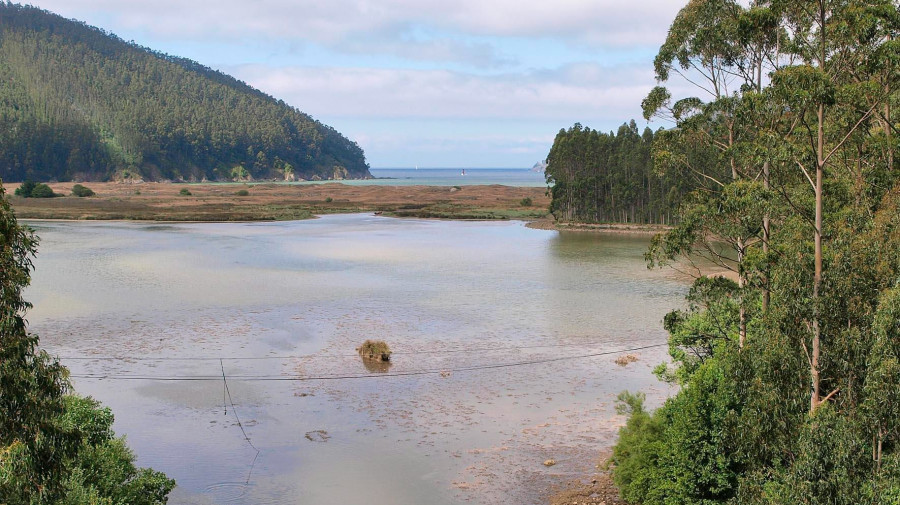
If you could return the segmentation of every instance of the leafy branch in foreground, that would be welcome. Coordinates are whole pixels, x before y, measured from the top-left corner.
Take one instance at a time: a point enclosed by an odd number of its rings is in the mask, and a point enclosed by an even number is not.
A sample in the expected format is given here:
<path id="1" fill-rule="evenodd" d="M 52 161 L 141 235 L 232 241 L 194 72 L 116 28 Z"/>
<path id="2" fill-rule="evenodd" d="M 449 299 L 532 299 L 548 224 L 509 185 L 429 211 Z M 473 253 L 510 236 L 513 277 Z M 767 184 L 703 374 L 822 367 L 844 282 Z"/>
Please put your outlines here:
<path id="1" fill-rule="evenodd" d="M 38 240 L 32 231 L 18 224 L 0 184 L 0 498 L 4 505 L 91 505 L 102 504 L 163 505 L 175 483 L 160 472 L 135 468 L 133 455 L 122 438 L 116 438 L 111 429 L 113 417 L 111 412 L 92 399 L 79 397 L 71 393 L 65 367 L 38 348 L 38 337 L 27 332 L 24 314 L 32 306 L 22 298 L 22 291 L 29 283 Z"/>

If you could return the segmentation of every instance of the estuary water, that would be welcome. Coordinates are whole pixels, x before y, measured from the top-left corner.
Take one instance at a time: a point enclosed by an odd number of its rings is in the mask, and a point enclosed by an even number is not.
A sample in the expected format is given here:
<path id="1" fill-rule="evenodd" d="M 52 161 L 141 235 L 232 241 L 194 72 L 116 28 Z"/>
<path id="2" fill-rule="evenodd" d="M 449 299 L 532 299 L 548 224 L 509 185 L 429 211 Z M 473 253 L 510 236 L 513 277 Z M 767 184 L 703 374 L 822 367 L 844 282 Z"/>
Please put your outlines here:
<path id="1" fill-rule="evenodd" d="M 35 306 L 28 316 L 31 330 L 41 336 L 41 346 L 70 368 L 77 393 L 94 396 L 115 411 L 117 434 L 126 435 L 141 464 L 163 471 L 179 482 L 170 504 L 361 504 L 544 503 L 551 486 L 593 472 L 599 452 L 611 443 L 624 419 L 614 413 L 614 399 L 621 390 L 646 390 L 651 404 L 658 404 L 671 392 L 652 377 L 651 369 L 665 358 L 664 345 L 631 352 L 639 360 L 624 367 L 613 363 L 622 350 L 666 343 L 661 321 L 666 312 L 681 305 L 686 283 L 671 272 L 647 270 L 642 258 L 648 237 L 531 230 L 519 222 L 464 222 L 398 219 L 358 214 L 280 223 L 166 224 L 120 222 L 30 222 L 42 238 L 32 285 L 25 295 Z M 395 353 L 388 368 L 362 363 L 354 349 L 369 338 L 386 340 Z"/>

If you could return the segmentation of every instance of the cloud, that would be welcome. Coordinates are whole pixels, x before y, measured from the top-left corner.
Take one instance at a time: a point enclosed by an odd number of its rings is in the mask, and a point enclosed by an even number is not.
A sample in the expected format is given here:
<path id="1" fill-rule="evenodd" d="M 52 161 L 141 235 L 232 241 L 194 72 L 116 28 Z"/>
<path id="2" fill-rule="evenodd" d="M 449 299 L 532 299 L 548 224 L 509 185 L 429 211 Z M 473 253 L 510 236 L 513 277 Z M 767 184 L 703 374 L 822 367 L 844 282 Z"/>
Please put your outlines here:
<path id="1" fill-rule="evenodd" d="M 451 136 L 445 135 L 436 135 L 425 132 L 417 135 L 411 134 L 381 133 L 377 134 L 361 134 L 355 139 L 362 145 L 367 145 L 378 151 L 394 152 L 406 149 L 414 148 L 416 152 L 435 153 L 478 152 L 492 152 L 509 155 L 514 154 L 545 154 L 554 139 L 555 132 L 545 135 L 522 136 L 509 134 L 477 135 L 463 133 Z"/>
<path id="2" fill-rule="evenodd" d="M 641 117 L 640 103 L 655 82 L 648 56 L 658 47 L 682 2 L 670 0 L 641 0 L 629 3 L 618 0 L 557 0 L 550 2 L 499 0 L 34 0 L 40 7 L 102 27 L 129 38 L 182 55 L 182 48 L 193 47 L 201 60 L 303 110 L 360 142 L 375 166 L 408 163 L 478 166 L 529 165 L 545 155 L 557 130 L 577 121 L 594 128 L 613 129 L 626 120 Z M 584 60 L 608 61 L 612 63 L 573 63 Z"/>
<path id="3" fill-rule="evenodd" d="M 651 69 L 640 67 L 605 67 L 595 64 L 567 65 L 559 69 L 485 76 L 476 74 L 439 70 L 356 68 L 274 67 L 263 65 L 246 65 L 224 69 L 250 84 L 315 116 L 392 119 L 493 120 L 524 120 L 531 121 L 552 120 L 569 121 L 604 118 L 616 121 L 639 116 L 641 101 L 654 83 Z"/>
<path id="4" fill-rule="evenodd" d="M 654 83 L 651 68 L 625 66 L 607 67 L 595 64 L 575 64 L 554 69 L 489 76 L 442 70 L 380 69 L 303 67 L 274 67 L 263 65 L 245 65 L 227 69 L 229 73 L 339 129 L 362 146 L 373 166 L 404 166 L 416 163 L 446 166 L 528 166 L 546 155 L 557 131 L 576 122 L 601 130 L 612 130 L 631 118 L 640 120 L 640 103 Z"/>
<path id="5" fill-rule="evenodd" d="M 365 55 L 370 54 L 388 54 L 415 61 L 463 63 L 478 68 L 488 68 L 505 66 L 515 62 L 513 57 L 500 54 L 492 45 L 485 43 L 474 43 L 448 39 L 439 39 L 419 40 L 406 37 L 401 39 L 394 36 L 384 35 L 377 36 L 373 35 L 366 39 L 358 38 L 352 38 L 342 41 L 334 48 L 349 54 Z"/>
<path id="6" fill-rule="evenodd" d="M 371 164 L 376 167 L 405 166 L 420 165 L 426 167 L 529 167 L 535 162 L 545 158 L 553 141 L 555 132 L 551 131 L 549 135 L 536 135 L 528 136 L 509 134 L 477 135 L 463 131 L 454 135 L 437 135 L 425 129 L 420 134 L 402 134 L 387 132 L 372 134 L 361 134 L 354 137 L 364 149 Z"/>
<path id="7" fill-rule="evenodd" d="M 609 47 L 658 46 L 680 5 L 672 0 L 645 0 L 630 3 L 617 0 L 556 0 L 552 2 L 523 2 L 519 0 L 451 0 L 433 1 L 411 0 L 191 0 L 131 0 L 36 0 L 39 6 L 74 17 L 89 13 L 111 20 L 116 26 L 170 38 L 207 40 L 264 39 L 272 41 L 304 41 L 340 50 L 378 52 L 419 59 L 429 58 L 441 61 L 452 61 L 467 58 L 477 64 L 502 62 L 505 58 L 486 44 L 477 42 L 478 38 L 551 38 L 572 44 Z"/>

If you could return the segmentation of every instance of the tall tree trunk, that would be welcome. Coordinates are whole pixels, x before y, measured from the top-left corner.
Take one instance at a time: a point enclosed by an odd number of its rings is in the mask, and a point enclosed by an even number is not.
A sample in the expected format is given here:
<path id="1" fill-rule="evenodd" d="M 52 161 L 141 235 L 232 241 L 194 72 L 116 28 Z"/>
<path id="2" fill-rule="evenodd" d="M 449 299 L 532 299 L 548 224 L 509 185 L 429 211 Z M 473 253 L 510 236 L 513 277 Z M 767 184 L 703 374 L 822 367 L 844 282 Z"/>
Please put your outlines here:
<path id="1" fill-rule="evenodd" d="M 810 361 L 812 385 L 812 390 L 810 404 L 810 413 L 814 412 L 820 403 L 820 376 L 819 363 L 821 334 L 820 317 L 820 289 L 822 274 L 823 255 L 822 246 L 823 216 L 823 189 L 824 167 L 824 123 L 825 105 L 820 103 L 817 115 L 818 122 L 817 143 L 817 161 L 815 195 L 814 267 L 813 290 L 813 317 L 812 326 L 813 330 L 812 353 Z"/>
<path id="2" fill-rule="evenodd" d="M 823 231 L 823 193 L 825 137 L 825 103 L 820 103 L 817 110 L 816 173 L 815 197 L 814 250 L 814 266 L 813 289 L 812 354 L 810 358 L 811 383 L 810 413 L 814 413 L 821 402 L 821 386 L 819 362 L 821 349 L 820 298 L 820 291 L 823 267 L 822 235 Z M 826 29 L 827 6 L 825 0 L 818 0 L 819 16 L 818 22 L 820 33 L 818 63 L 819 70 L 825 73 L 827 60 Z"/>
<path id="3" fill-rule="evenodd" d="M 746 321 L 746 312 L 744 296 L 744 288 L 746 284 L 744 270 L 741 266 L 743 262 L 745 251 L 745 245 L 743 239 L 738 239 L 737 243 L 738 263 L 739 311 L 739 348 L 743 349 L 746 339 L 747 322 Z"/>
<path id="4" fill-rule="evenodd" d="M 767 312 L 770 301 L 769 272 L 768 261 L 768 257 L 770 237 L 770 216 L 767 208 L 763 218 L 763 241 L 762 248 L 763 254 L 766 259 L 766 265 L 763 270 L 762 275 L 762 311 Z M 770 188 L 770 162 L 766 161 L 763 165 L 763 177 L 764 187 L 767 192 Z"/>
<path id="5" fill-rule="evenodd" d="M 891 87 L 889 82 L 886 82 L 884 90 L 885 90 L 884 117 L 884 123 L 887 147 L 887 152 L 888 170 L 893 172 L 894 149 L 892 143 L 892 134 L 891 115 L 890 98 Z M 888 76 L 892 70 L 892 65 L 888 64 Z M 889 42 L 894 39 L 892 35 L 888 35 L 887 38 Z"/>

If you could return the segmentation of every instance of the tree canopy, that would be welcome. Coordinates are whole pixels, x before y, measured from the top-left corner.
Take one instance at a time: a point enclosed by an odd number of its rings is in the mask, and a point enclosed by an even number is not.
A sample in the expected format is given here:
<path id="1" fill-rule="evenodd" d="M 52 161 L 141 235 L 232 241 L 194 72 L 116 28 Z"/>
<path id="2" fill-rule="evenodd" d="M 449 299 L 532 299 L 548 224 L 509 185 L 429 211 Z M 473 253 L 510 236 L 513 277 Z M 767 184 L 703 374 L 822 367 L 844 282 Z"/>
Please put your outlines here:
<path id="1" fill-rule="evenodd" d="M 654 171 L 650 151 L 659 134 L 646 128 L 640 133 L 634 120 L 621 126 L 616 132 L 605 133 L 587 128 L 577 123 L 567 130 L 560 130 L 547 157 L 546 177 L 551 198 L 551 212 L 559 219 L 567 221 L 594 222 L 669 223 L 674 221 L 675 212 L 687 187 L 672 174 L 660 174 Z"/>
<path id="2" fill-rule="evenodd" d="M 647 256 L 651 265 L 702 260 L 732 274 L 698 278 L 690 291 L 687 308 L 666 316 L 671 362 L 656 369 L 660 378 L 678 384 L 680 391 L 655 412 L 646 412 L 638 395 L 623 395 L 622 403 L 631 416 L 614 451 L 614 476 L 627 502 L 650 504 L 900 504 L 900 309 L 900 180 L 895 156 L 898 124 L 892 112 L 899 98 L 900 14 L 895 0 L 759 0 L 746 5 L 734 1 L 690 0 L 674 21 L 655 63 L 659 86 L 644 100 L 645 113 L 671 119 L 674 126 L 656 138 L 652 157 L 660 170 L 679 173 L 694 182 L 679 211 L 678 225 L 655 239 Z M 694 89 L 697 95 L 674 96 L 674 89 Z M 696 86 L 663 87 L 676 79 Z"/>

